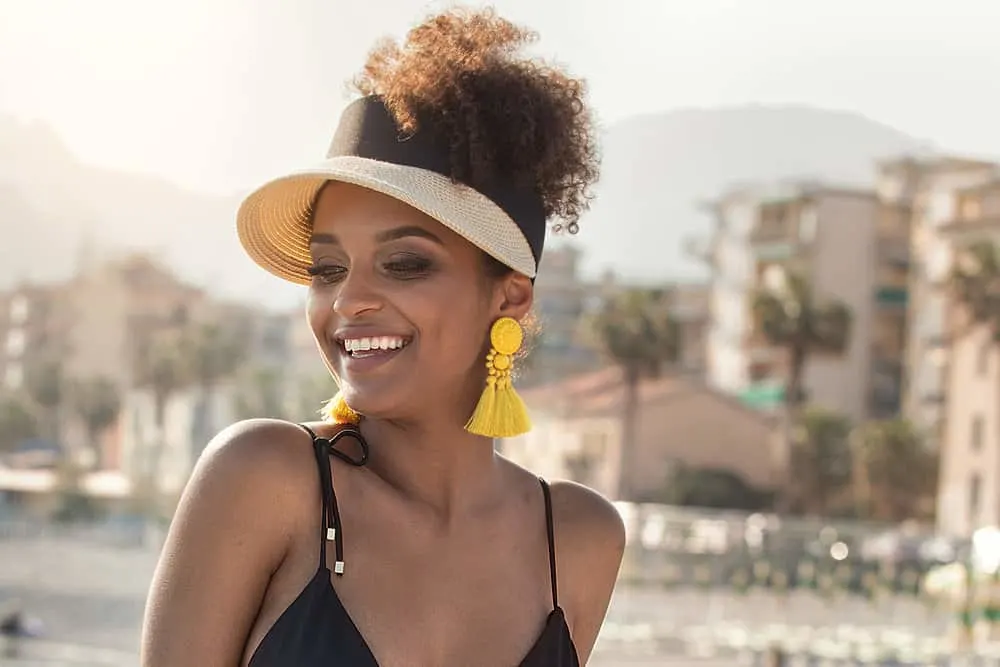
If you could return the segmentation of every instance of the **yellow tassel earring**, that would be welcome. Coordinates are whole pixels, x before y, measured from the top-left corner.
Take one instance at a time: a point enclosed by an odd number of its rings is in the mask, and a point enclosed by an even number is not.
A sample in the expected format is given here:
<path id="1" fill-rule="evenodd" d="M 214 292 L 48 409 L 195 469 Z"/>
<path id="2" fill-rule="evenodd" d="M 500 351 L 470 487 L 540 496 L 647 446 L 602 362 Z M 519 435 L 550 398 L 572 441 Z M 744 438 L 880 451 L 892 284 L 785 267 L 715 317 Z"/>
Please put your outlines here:
<path id="1" fill-rule="evenodd" d="M 361 416 L 351 408 L 346 402 L 341 392 L 338 392 L 334 397 L 327 401 L 321 410 L 321 414 L 325 421 L 331 422 L 337 424 L 359 424 Z"/>
<path id="2" fill-rule="evenodd" d="M 512 437 L 527 432 L 531 426 L 525 405 L 513 387 L 511 379 L 513 356 L 520 348 L 523 342 L 523 331 L 519 322 L 511 317 L 503 317 L 494 322 L 490 332 L 491 349 L 487 356 L 486 365 L 488 372 L 485 388 L 476 407 L 465 428 L 471 433 L 493 438 Z"/>

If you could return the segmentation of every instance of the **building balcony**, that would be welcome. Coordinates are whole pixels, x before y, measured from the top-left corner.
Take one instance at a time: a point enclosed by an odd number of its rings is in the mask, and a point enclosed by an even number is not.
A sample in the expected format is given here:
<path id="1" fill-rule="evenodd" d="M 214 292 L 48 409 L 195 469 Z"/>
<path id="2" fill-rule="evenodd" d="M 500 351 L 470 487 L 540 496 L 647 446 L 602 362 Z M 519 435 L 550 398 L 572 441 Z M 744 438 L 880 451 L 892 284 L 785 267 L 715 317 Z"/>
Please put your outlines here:
<path id="1" fill-rule="evenodd" d="M 798 256 L 802 249 L 802 244 L 794 241 L 774 239 L 775 240 L 761 240 L 751 241 L 751 247 L 754 255 L 758 260 L 776 262 L 780 262 L 788 260 Z"/>
<path id="2" fill-rule="evenodd" d="M 965 243 L 983 240 L 990 240 L 1000 238 L 1000 214 L 994 216 L 974 218 L 956 218 L 946 222 L 938 228 L 939 233 L 958 243 Z"/>
<path id="3" fill-rule="evenodd" d="M 897 416 L 901 410 L 902 396 L 902 383 L 903 365 L 899 359 L 893 358 L 882 358 L 876 357 L 872 363 L 870 381 L 868 410 L 870 418 L 877 419 L 885 419 Z"/>
<path id="4" fill-rule="evenodd" d="M 795 198 L 778 200 L 761 203 L 757 210 L 757 216 L 749 235 L 749 243 L 759 259 L 781 260 L 793 256 L 814 237 L 818 221 L 816 209 L 808 198 Z"/>
<path id="5" fill-rule="evenodd" d="M 748 238 L 749 244 L 756 258 L 760 260 L 781 261 L 795 256 L 801 249 L 803 245 L 796 226 L 785 224 L 758 224 L 751 232 Z"/>
<path id="6" fill-rule="evenodd" d="M 911 267 L 910 243 L 908 238 L 903 239 L 887 237 L 881 237 L 877 239 L 878 261 L 889 266 L 901 268 L 905 269 Z"/>
<path id="7" fill-rule="evenodd" d="M 905 309 L 908 304 L 908 291 L 906 287 L 893 286 L 889 285 L 876 288 L 875 295 L 876 304 L 880 307 L 885 308 L 898 308 Z"/>
<path id="8" fill-rule="evenodd" d="M 884 203 L 879 206 L 877 221 L 877 235 L 883 239 L 902 240 L 908 244 L 911 232 L 912 209 L 909 205 Z"/>
<path id="9" fill-rule="evenodd" d="M 995 238 L 1000 236 L 1000 178 L 960 191 L 956 197 L 955 216 L 939 227 L 939 231 L 960 242 L 978 240 L 984 238 Z"/>

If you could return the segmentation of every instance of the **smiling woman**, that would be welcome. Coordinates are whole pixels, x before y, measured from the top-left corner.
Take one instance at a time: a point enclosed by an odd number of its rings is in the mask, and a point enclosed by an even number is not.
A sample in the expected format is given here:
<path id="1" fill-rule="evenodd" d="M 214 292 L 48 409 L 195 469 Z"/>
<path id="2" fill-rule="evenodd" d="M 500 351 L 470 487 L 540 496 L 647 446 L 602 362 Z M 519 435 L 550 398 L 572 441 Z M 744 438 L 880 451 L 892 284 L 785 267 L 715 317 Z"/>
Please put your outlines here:
<path id="1" fill-rule="evenodd" d="M 597 172 L 592 128 L 579 81 L 516 52 L 534 36 L 490 12 L 453 11 L 431 18 L 411 31 L 403 46 L 387 43 L 373 51 L 357 84 L 362 96 L 345 110 L 325 161 L 266 184 L 247 197 L 238 214 L 239 236 L 249 255 L 266 271 L 309 288 L 307 316 L 323 361 L 341 388 L 324 421 L 303 426 L 262 419 L 237 424 L 217 436 L 198 464 L 175 517 L 151 592 L 143 637 L 145 667 L 204 665 L 262 667 L 340 665 L 356 667 L 442 665 L 570 667 L 587 662 L 603 620 L 622 556 L 624 534 L 620 517 L 605 499 L 578 484 L 542 480 L 498 455 L 490 440 L 524 432 L 530 424 L 510 379 L 548 226 L 575 230 Z"/>

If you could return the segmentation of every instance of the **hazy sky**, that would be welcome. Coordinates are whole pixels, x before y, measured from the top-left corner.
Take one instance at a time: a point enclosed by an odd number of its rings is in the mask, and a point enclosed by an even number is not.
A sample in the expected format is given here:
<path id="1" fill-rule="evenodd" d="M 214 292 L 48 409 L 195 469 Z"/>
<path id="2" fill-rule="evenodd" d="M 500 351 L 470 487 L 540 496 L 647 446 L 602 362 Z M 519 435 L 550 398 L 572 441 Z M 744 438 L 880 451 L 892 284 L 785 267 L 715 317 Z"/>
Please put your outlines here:
<path id="1" fill-rule="evenodd" d="M 0 0 L 0 112 L 48 121 L 86 162 L 161 174 L 196 190 L 241 191 L 286 167 L 322 157 L 344 96 L 344 83 L 362 63 L 367 50 L 380 35 L 399 33 L 442 3 L 405 0 Z M 562 62 L 590 81 L 592 102 L 603 122 L 629 115 L 678 107 L 794 103 L 857 111 L 914 135 L 965 153 L 1000 156 L 1000 0 L 499 0 L 493 4 L 505 15 L 540 31 L 539 52 Z"/>

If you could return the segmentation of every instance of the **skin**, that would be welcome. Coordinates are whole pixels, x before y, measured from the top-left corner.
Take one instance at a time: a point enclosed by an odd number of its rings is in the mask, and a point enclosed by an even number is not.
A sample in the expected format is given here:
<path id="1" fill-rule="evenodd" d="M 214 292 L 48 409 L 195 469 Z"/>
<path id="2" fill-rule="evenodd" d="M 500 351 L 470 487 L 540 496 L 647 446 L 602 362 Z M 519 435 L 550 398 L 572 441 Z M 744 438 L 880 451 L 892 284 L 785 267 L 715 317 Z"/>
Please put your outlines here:
<path id="1" fill-rule="evenodd" d="M 522 318 L 531 307 L 532 285 L 526 277 L 512 273 L 499 278 L 488 276 L 480 251 L 427 216 L 389 197 L 349 185 L 330 184 L 316 204 L 313 251 L 317 275 L 310 289 L 308 317 L 328 368 L 339 380 L 349 404 L 366 416 L 360 428 L 372 447 L 368 466 L 356 469 L 334 458 L 331 465 L 342 517 L 346 572 L 332 584 L 382 667 L 468 665 L 507 667 L 519 663 L 537 639 L 552 608 L 542 492 L 534 475 L 496 454 L 490 440 L 467 433 L 463 427 L 482 389 L 489 327 L 500 315 Z M 270 419 L 237 423 L 217 436 L 203 454 L 183 495 L 154 578 L 143 631 L 143 667 L 231 667 L 247 665 L 258 643 L 316 572 L 320 537 L 319 483 L 309 438 L 296 426 Z M 596 492 L 569 482 L 552 483 L 559 596 L 582 663 L 586 664 L 607 610 L 624 548 L 624 529 L 616 509 Z M 338 331 L 365 326 L 371 334 L 400 335 L 411 341 L 403 351 L 375 369 L 358 370 L 339 348 Z M 313 424 L 321 435 L 331 435 L 338 426 Z"/>

